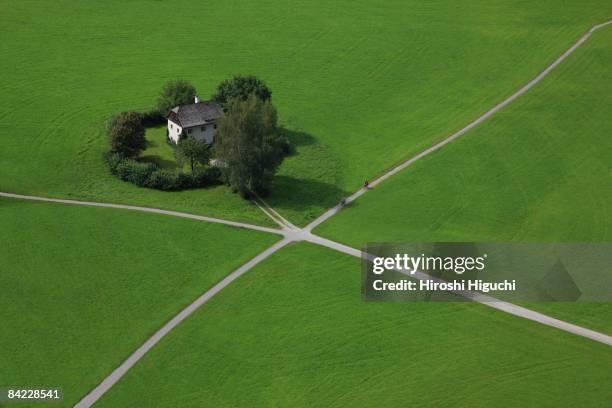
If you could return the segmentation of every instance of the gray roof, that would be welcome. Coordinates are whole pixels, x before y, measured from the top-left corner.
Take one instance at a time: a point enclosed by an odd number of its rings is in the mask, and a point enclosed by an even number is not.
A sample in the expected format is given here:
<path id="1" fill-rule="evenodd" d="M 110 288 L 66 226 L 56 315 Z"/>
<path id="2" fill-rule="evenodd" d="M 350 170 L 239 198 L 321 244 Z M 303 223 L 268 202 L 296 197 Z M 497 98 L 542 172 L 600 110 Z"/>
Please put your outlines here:
<path id="1" fill-rule="evenodd" d="M 205 101 L 187 105 L 181 105 L 174 108 L 171 111 L 167 116 L 168 119 L 182 127 L 188 127 L 199 126 L 215 122 L 215 120 L 225 115 L 224 114 L 222 107 L 217 103 L 213 101 Z"/>

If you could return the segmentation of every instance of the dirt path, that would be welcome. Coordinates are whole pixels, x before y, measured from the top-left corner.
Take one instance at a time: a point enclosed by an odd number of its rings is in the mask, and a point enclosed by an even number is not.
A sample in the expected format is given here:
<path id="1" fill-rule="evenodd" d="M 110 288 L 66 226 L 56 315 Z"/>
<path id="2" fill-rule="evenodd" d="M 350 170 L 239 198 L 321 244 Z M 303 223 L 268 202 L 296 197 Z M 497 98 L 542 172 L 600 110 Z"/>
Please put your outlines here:
<path id="1" fill-rule="evenodd" d="M 301 229 L 299 228 L 280 215 L 278 212 L 271 207 L 262 199 L 256 195 L 254 201 L 258 206 L 264 213 L 281 227 L 281 229 L 297 231 Z"/>
<path id="2" fill-rule="evenodd" d="M 291 241 L 283 239 L 259 254 L 255 257 L 230 274 L 217 284 L 203 294 L 169 321 L 132 354 L 116 369 L 78 403 L 74 407 L 81 408 L 90 407 L 122 377 L 126 374 L 129 369 L 135 364 L 166 335 L 211 298 L 239 277 L 266 258 L 286 245 Z"/>
<path id="3" fill-rule="evenodd" d="M 118 204 L 83 201 L 32 196 L 0 192 L 0 197 L 12 198 L 33 201 L 37 201 L 77 205 L 98 207 L 120 209 L 145 212 L 185 218 L 214 223 L 222 224 L 235 227 L 248 229 L 281 235 L 285 234 L 283 230 L 271 228 L 245 223 L 210 217 L 175 211 L 153 208 L 137 206 Z"/>

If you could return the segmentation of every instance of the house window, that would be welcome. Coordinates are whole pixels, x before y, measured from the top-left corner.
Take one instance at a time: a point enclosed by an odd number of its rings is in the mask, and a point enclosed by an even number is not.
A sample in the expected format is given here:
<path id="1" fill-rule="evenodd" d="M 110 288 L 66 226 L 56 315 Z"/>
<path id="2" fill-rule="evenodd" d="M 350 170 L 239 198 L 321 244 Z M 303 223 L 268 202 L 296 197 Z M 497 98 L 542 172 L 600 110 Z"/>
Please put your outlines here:
<path id="1" fill-rule="evenodd" d="M 171 130 L 173 127 L 173 125 L 171 123 L 170 126 Z"/>
<path id="2" fill-rule="evenodd" d="M 192 132 L 192 129 L 188 129 L 187 132 L 189 134 L 193 133 Z"/>
<path id="3" fill-rule="evenodd" d="M 214 129 L 217 129 L 217 124 L 214 124 Z"/>
<path id="4" fill-rule="evenodd" d="M 201 129 L 201 131 L 205 131 L 206 129 L 206 127 L 202 126 Z"/>
<path id="5" fill-rule="evenodd" d="M 177 127 L 176 132 L 179 133 L 180 131 L 179 127 L 178 129 Z"/>

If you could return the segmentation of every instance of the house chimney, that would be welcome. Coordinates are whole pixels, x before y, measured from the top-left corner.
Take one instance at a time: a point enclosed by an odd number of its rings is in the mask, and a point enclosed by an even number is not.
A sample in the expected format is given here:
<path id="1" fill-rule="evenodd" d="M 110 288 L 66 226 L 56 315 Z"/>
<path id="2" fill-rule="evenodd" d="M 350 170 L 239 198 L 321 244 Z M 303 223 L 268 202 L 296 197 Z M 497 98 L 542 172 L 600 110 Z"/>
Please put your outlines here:
<path id="1" fill-rule="evenodd" d="M 196 95 L 194 99 L 196 104 L 200 102 L 200 100 L 198 96 Z"/>

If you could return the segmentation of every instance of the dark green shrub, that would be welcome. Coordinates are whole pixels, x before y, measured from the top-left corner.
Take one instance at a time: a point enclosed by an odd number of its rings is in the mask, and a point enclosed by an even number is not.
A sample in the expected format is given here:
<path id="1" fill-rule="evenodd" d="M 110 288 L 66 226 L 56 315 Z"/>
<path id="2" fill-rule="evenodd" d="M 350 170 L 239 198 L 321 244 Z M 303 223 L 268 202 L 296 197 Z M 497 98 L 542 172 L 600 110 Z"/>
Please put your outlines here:
<path id="1" fill-rule="evenodd" d="M 213 185 L 221 184 L 221 170 L 217 167 L 207 167 L 203 169 L 197 169 L 193 172 L 192 177 L 193 181 L 192 182 L 193 187 L 205 187 Z"/>
<path id="2" fill-rule="evenodd" d="M 128 177 L 129 177 L 130 171 L 129 161 L 127 160 L 121 160 L 116 167 L 115 171 L 115 175 L 122 180 L 127 181 Z"/>
<path id="3" fill-rule="evenodd" d="M 116 153 L 110 153 L 105 154 L 105 159 L 112 174 L 118 176 L 120 179 L 131 182 L 139 186 L 145 186 L 151 173 L 158 169 L 158 166 L 152 163 L 144 163 L 131 159 L 124 158 L 120 155 Z"/>
<path id="4" fill-rule="evenodd" d="M 140 114 L 133 112 L 123 112 L 110 119 L 108 126 L 108 132 L 111 144 L 111 151 L 125 157 L 136 157 L 146 146 L 145 133 L 145 129 L 141 122 Z"/>
<path id="5" fill-rule="evenodd" d="M 177 186 L 178 184 L 178 173 L 173 171 L 159 169 L 153 172 L 152 172 L 147 182 L 148 187 L 156 189 L 165 191 L 169 191 L 178 190 Z"/>
<path id="6" fill-rule="evenodd" d="M 269 101 L 271 98 L 272 92 L 263 81 L 253 76 L 247 76 L 235 75 L 232 79 L 226 80 L 219 84 L 216 94 L 214 94 L 212 99 L 226 107 L 232 99 L 238 99 L 245 102 L 251 95 L 253 95 L 262 101 Z"/>
<path id="7" fill-rule="evenodd" d="M 178 190 L 188 189 L 193 187 L 193 180 L 191 176 L 191 174 L 186 173 L 182 171 L 178 171 L 176 177 L 176 184 L 175 189 Z"/>
<path id="8" fill-rule="evenodd" d="M 111 174 L 116 175 L 117 173 L 117 169 L 118 165 L 125 159 L 122 156 L 117 153 L 110 152 L 106 152 L 104 155 L 104 159 L 108 165 L 110 170 Z"/>
<path id="9" fill-rule="evenodd" d="M 220 168 L 216 167 L 212 166 L 214 167 L 209 167 L 206 169 L 209 185 L 213 185 L 222 184 L 222 172 Z"/>
<path id="10" fill-rule="evenodd" d="M 140 162 L 136 160 L 123 157 L 117 153 L 107 152 L 104 157 L 112 174 L 123 180 L 134 184 L 138 186 L 167 191 L 175 191 L 193 188 L 198 188 L 221 184 L 221 170 L 217 167 L 209 167 L 197 169 L 192 173 L 187 173 L 180 170 L 168 170 L 159 168 L 156 164 Z"/>
<path id="11" fill-rule="evenodd" d="M 175 158 L 178 163 L 189 163 L 192 173 L 195 169 L 196 164 L 201 164 L 205 165 L 209 163 L 210 157 L 210 150 L 208 145 L 204 142 L 193 137 L 181 137 L 180 141 L 174 150 Z"/>
<path id="12" fill-rule="evenodd" d="M 129 159 L 124 159 L 116 166 L 116 175 L 121 179 L 130 182 L 139 186 L 146 186 L 151 174 L 159 169 L 155 164 L 149 163 L 144 163 Z"/>
<path id="13" fill-rule="evenodd" d="M 196 89 L 187 81 L 179 79 L 169 81 L 165 84 L 160 93 L 158 99 L 156 109 L 157 112 L 162 115 L 167 115 L 171 109 L 178 105 L 181 105 L 194 103 L 194 99 L 196 95 Z"/>
<path id="14" fill-rule="evenodd" d="M 131 163 L 129 176 L 127 180 L 141 187 L 145 187 L 147 184 L 151 174 L 159 168 L 156 165 L 151 163 L 144 163 L 133 161 Z"/>

